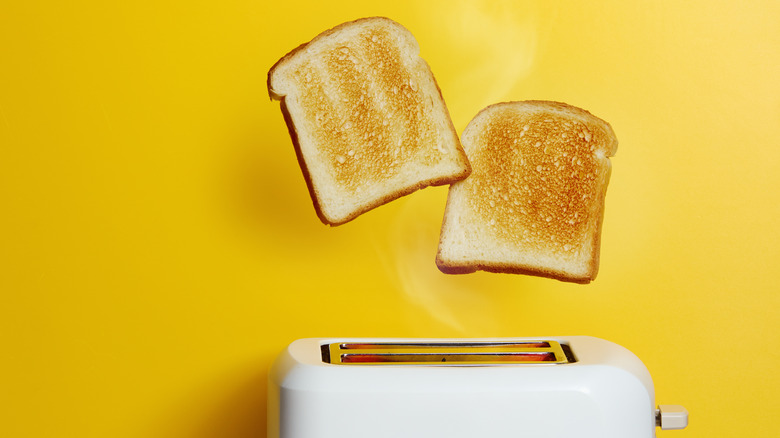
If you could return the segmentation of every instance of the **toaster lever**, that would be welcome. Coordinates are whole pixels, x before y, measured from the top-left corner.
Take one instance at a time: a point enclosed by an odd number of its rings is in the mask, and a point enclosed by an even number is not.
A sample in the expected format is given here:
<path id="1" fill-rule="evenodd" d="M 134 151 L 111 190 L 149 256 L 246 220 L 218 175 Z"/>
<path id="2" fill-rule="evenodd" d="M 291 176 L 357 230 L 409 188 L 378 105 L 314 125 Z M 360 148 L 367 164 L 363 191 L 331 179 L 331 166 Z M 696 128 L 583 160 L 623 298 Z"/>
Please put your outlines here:
<path id="1" fill-rule="evenodd" d="M 684 429 L 688 424 L 688 411 L 683 406 L 677 405 L 659 405 L 656 411 L 656 425 L 660 427 L 664 430 Z"/>

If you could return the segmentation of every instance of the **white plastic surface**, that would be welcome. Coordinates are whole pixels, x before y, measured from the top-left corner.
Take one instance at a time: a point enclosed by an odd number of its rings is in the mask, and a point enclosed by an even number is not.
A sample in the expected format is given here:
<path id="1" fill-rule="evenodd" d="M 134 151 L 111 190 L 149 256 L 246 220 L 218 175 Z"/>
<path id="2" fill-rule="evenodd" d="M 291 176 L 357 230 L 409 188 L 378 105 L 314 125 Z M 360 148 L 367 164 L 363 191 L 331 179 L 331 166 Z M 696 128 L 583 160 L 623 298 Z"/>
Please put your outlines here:
<path id="1" fill-rule="evenodd" d="M 683 406 L 677 405 L 659 405 L 660 424 L 661 430 L 677 430 L 686 428 L 688 424 L 688 411 Z"/>
<path id="2" fill-rule="evenodd" d="M 269 375 L 268 438 L 398 438 L 416 438 L 492 436 L 536 436 L 550 438 L 651 438 L 655 436 L 656 413 L 652 381 L 646 368 L 638 358 L 623 347 L 600 339 L 588 337 L 548 337 L 569 344 L 578 360 L 571 364 L 540 364 L 472 366 L 452 365 L 340 365 L 322 363 L 320 345 L 335 342 L 403 342 L 409 339 L 362 339 L 348 338 L 306 339 L 295 341 L 280 356 Z M 531 338 L 479 339 L 486 341 L 523 341 Z M 414 339 L 419 342 L 442 339 Z M 470 341 L 474 339 L 449 339 L 453 341 Z"/>

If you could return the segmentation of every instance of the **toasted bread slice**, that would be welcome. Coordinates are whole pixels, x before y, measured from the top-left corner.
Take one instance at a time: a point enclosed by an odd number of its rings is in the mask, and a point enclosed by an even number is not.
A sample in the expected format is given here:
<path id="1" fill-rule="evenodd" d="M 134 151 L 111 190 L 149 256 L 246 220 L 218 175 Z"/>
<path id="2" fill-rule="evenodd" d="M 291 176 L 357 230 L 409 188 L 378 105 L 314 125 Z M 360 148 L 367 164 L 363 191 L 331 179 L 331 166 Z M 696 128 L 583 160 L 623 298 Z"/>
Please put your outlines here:
<path id="1" fill-rule="evenodd" d="M 426 186 L 446 184 L 465 178 L 470 172 L 469 164 L 453 126 L 446 106 L 429 66 L 419 55 L 419 47 L 411 33 L 399 24 L 387 18 L 373 17 L 346 23 L 324 32 L 286 55 L 271 68 L 268 75 L 268 87 L 271 97 L 282 101 L 282 109 L 320 220 L 331 225 L 342 224 L 371 209 Z"/>
<path id="2" fill-rule="evenodd" d="M 587 284 L 595 278 L 599 267 L 600 235 L 604 209 L 604 199 L 611 172 L 610 156 L 616 153 L 617 140 L 610 125 L 586 111 L 563 103 L 540 101 L 497 103 L 484 109 L 469 123 L 462 136 L 462 143 L 474 170 L 468 178 L 450 186 L 436 263 L 444 273 L 465 273 L 479 270 L 536 275 Z"/>

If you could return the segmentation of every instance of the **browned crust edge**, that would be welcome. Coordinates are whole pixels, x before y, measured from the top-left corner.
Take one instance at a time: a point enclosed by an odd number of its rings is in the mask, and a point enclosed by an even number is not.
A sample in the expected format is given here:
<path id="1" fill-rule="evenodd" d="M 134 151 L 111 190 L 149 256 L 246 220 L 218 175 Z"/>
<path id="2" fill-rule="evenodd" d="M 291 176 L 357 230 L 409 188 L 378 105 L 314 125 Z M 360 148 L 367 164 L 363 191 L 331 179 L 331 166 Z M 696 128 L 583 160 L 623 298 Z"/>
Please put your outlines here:
<path id="1" fill-rule="evenodd" d="M 467 130 L 469 125 L 482 116 L 486 112 L 494 107 L 499 106 L 523 104 L 541 105 L 559 110 L 563 110 L 572 112 L 598 123 L 602 124 L 605 129 L 607 129 L 609 135 L 613 142 L 610 146 L 611 150 L 607 157 L 611 157 L 615 155 L 617 148 L 617 139 L 613 129 L 610 123 L 582 108 L 562 102 L 543 100 L 525 100 L 523 101 L 509 101 L 499 102 L 489 105 L 478 112 L 467 125 Z"/>
<path id="2" fill-rule="evenodd" d="M 311 42 L 306 42 L 301 44 L 289 52 L 277 61 L 269 70 L 267 76 L 266 84 L 268 93 L 271 100 L 282 100 L 284 96 L 279 94 L 275 93 L 271 85 L 271 78 L 276 68 L 288 59 L 289 59 L 308 45 Z"/>
<path id="3" fill-rule="evenodd" d="M 591 263 L 592 275 L 583 277 L 567 275 L 563 273 L 532 267 L 499 263 L 494 264 L 479 262 L 459 264 L 451 263 L 441 260 L 437 254 L 436 263 L 439 270 L 445 274 L 457 275 L 473 273 L 478 271 L 482 271 L 494 273 L 501 273 L 521 275 L 527 275 L 553 279 L 565 282 L 580 284 L 588 284 L 596 278 L 598 263 L 595 266 Z"/>
<path id="4" fill-rule="evenodd" d="M 284 95 L 280 95 L 275 93 L 271 86 L 271 77 L 276 69 L 293 57 L 299 52 L 309 45 L 315 42 L 328 37 L 336 33 L 342 29 L 353 25 L 360 22 L 377 20 L 382 21 L 386 21 L 395 25 L 402 27 L 402 25 L 389 18 L 381 16 L 374 16 L 370 17 L 365 17 L 342 23 L 320 33 L 307 42 L 305 42 L 293 49 L 282 57 L 269 69 L 267 77 L 267 88 L 269 93 L 269 97 L 273 100 L 281 100 Z"/>
<path id="5" fill-rule="evenodd" d="M 479 264 L 467 267 L 463 266 L 442 266 L 437 263 L 439 270 L 445 274 L 456 275 L 473 273 L 478 271 L 482 271 L 494 273 L 503 273 L 508 274 L 533 276 L 552 279 L 568 283 L 583 284 L 588 284 L 596 278 L 594 277 L 587 277 L 583 278 L 571 276 L 572 277 L 565 276 L 558 273 L 553 273 L 546 271 L 525 268 L 514 266 Z"/>
<path id="6" fill-rule="evenodd" d="M 316 212 L 319 218 L 322 222 L 327 224 L 329 223 L 322 213 L 312 182 L 308 168 L 303 157 L 302 150 L 299 143 L 297 131 L 290 115 L 284 97 L 281 100 L 281 110 L 290 136 L 293 143 L 297 161 L 305 179 L 308 191 Z"/>
<path id="7" fill-rule="evenodd" d="M 462 171 L 447 177 L 429 179 L 421 181 L 413 185 L 402 188 L 397 191 L 366 205 L 343 218 L 339 219 L 329 218 L 323 211 L 320 204 L 307 166 L 300 145 L 296 127 L 285 102 L 285 95 L 276 94 L 271 87 L 271 76 L 277 67 L 316 40 L 327 37 L 341 29 L 359 22 L 370 20 L 386 20 L 402 27 L 399 23 L 385 17 L 367 17 L 340 24 L 319 34 L 310 41 L 302 44 L 291 51 L 274 64 L 269 71 L 267 79 L 267 88 L 271 99 L 280 100 L 282 113 L 295 149 L 297 159 L 302 172 L 317 215 L 321 222 L 327 225 L 334 226 L 342 225 L 355 219 L 362 214 L 426 187 L 450 184 L 466 178 L 471 172 L 470 163 L 461 144 L 439 86 L 427 62 L 425 65 L 432 77 L 447 116 L 451 133 L 457 144 L 460 158 L 465 165 Z"/>

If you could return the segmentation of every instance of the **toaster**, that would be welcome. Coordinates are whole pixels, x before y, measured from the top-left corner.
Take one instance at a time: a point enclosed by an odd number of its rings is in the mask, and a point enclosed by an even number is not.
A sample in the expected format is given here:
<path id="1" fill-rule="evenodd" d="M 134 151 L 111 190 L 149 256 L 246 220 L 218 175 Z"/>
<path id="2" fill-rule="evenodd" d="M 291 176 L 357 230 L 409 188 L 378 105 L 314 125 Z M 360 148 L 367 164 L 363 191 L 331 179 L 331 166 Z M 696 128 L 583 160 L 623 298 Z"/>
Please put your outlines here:
<path id="1" fill-rule="evenodd" d="M 647 369 L 637 356 L 619 345 L 595 337 L 576 336 L 572 337 L 464 339 L 311 338 L 293 341 L 278 357 L 269 373 L 268 406 L 268 438 L 379 438 L 486 437 L 490 436 L 548 438 L 654 438 L 656 429 L 682 429 L 688 425 L 688 413 L 683 407 L 675 405 L 655 405 L 652 379 Z"/>

